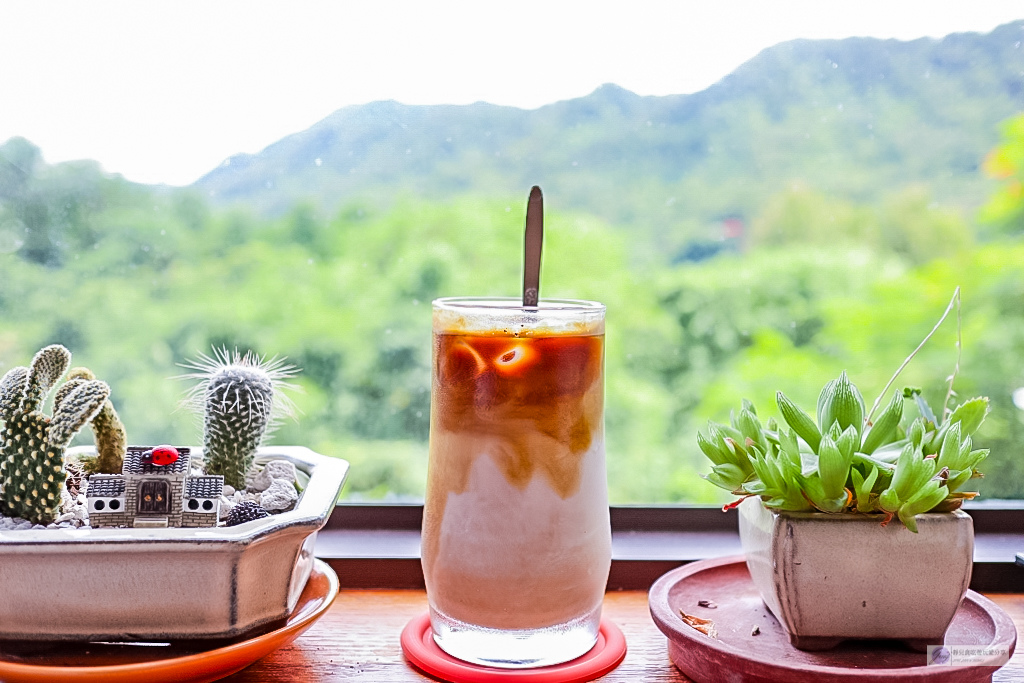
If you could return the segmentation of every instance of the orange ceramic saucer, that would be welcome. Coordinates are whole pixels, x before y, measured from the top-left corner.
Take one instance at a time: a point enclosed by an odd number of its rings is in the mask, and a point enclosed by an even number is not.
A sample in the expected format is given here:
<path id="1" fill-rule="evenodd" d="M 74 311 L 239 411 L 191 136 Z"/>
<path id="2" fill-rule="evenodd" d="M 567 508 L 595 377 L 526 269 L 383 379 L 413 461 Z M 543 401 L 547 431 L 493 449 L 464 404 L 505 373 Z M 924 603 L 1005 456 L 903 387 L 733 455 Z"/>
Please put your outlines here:
<path id="1" fill-rule="evenodd" d="M 280 628 L 226 646 L 216 642 L 121 644 L 13 643 L 0 641 L 0 681 L 7 683 L 51 683 L 58 680 L 69 683 L 132 683 L 143 680 L 149 683 L 199 683 L 218 680 L 242 669 L 297 638 L 328 610 L 339 591 L 338 579 L 332 568 L 316 559 L 311 575 L 292 614 Z"/>

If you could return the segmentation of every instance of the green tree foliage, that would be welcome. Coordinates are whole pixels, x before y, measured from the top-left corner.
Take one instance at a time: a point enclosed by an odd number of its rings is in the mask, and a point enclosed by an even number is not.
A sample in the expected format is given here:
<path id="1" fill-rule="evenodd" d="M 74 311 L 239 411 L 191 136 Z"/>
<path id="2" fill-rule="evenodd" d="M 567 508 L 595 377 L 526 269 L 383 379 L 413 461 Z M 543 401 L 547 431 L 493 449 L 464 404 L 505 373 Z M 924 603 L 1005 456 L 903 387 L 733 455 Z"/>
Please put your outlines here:
<path id="1" fill-rule="evenodd" d="M 112 398 L 134 442 L 197 443 L 199 426 L 175 407 L 187 386 L 169 379 L 182 373 L 178 365 L 214 345 L 286 356 L 300 366 L 299 421 L 286 423 L 274 438 L 348 458 L 354 465 L 348 496 L 422 496 L 429 407 L 430 299 L 451 294 L 510 295 L 519 291 L 523 203 L 467 198 L 441 205 L 400 198 L 387 212 L 352 203 L 329 219 L 303 205 L 275 220 L 208 208 L 192 191 L 159 193 L 98 174 L 86 164 L 54 169 L 40 166 L 22 184 L 42 187 L 45 179 L 66 175 L 104 201 L 84 205 L 79 221 L 94 236 L 90 247 L 75 241 L 62 247 L 60 265 L 40 262 L 23 250 L 0 255 L 0 370 L 23 362 L 35 347 L 62 341 L 113 386 Z M 771 201 L 756 222 L 747 250 L 684 266 L 655 268 L 633 266 L 626 235 L 582 214 L 549 211 L 542 287 L 544 295 L 595 298 L 608 304 L 607 373 L 607 429 L 611 494 L 614 501 L 720 501 L 718 493 L 696 476 L 705 467 L 692 436 L 707 418 L 721 416 L 745 397 L 770 406 L 779 387 L 799 403 L 814 403 L 813 389 L 845 369 L 855 372 L 867 393 L 880 390 L 890 371 L 925 333 L 957 284 L 964 290 L 964 354 L 958 391 L 991 396 L 994 411 L 978 437 L 993 448 L 980 491 L 989 496 L 1024 496 L 1018 452 L 1024 443 L 1024 421 L 1009 397 L 1024 381 L 1017 358 L 1024 357 L 1024 247 L 1016 243 L 975 245 L 965 237 L 948 249 L 949 235 L 963 235 L 962 222 L 911 189 L 874 209 L 797 187 Z M 907 371 L 906 382 L 922 386 L 936 405 L 955 358 L 953 330 L 943 330 Z M 906 236 L 899 243 L 882 235 L 886 225 Z M 838 226 L 818 234 L 833 215 Z M 901 249 L 916 238 L 927 244 Z"/>
<path id="2" fill-rule="evenodd" d="M 38 148 L 22 138 L 13 138 L 0 147 L 0 199 L 3 203 L 0 218 L 0 251 L 15 251 L 30 261 L 52 267 L 59 266 L 71 250 L 88 249 L 94 245 L 96 236 L 85 217 L 104 201 L 97 191 L 98 166 L 90 162 L 52 166 L 44 165 Z"/>
<path id="3" fill-rule="evenodd" d="M 864 248 L 879 252 L 896 254 L 915 264 L 923 264 L 940 257 L 952 256 L 971 245 L 974 239 L 971 229 L 958 211 L 936 205 L 925 186 L 912 185 L 885 196 L 877 208 L 830 197 L 800 182 L 785 191 L 771 198 L 762 212 L 752 224 L 747 245 L 753 247 L 799 245 L 833 246 L 840 245 L 849 248 Z"/>
<path id="4" fill-rule="evenodd" d="M 994 226 L 1003 232 L 1013 234 L 1024 232 L 1024 113 L 1003 123 L 1003 137 L 1001 142 L 986 158 L 984 168 L 988 175 L 1000 181 L 1000 186 L 980 212 L 979 219 L 984 223 Z"/>

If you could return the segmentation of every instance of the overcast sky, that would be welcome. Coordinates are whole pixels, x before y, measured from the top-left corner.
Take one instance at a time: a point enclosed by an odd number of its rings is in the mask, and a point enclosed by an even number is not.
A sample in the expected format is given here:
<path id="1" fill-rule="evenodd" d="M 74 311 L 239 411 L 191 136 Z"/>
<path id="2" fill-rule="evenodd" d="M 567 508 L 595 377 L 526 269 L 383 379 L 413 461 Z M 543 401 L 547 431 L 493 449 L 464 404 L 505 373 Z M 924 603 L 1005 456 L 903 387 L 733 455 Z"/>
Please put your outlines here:
<path id="1" fill-rule="evenodd" d="M 0 0 L 0 141 L 19 134 L 40 145 L 47 161 L 94 158 L 107 170 L 140 182 L 188 184 L 236 152 L 255 152 L 286 135 L 304 129 L 343 106 L 391 98 L 408 104 L 489 102 L 528 108 L 587 94 L 607 81 L 644 95 L 691 93 L 707 87 L 765 48 L 788 39 L 863 36 L 906 39 L 965 31 L 985 31 L 1024 16 L 1023 0 L 859 0 L 848 4 L 827 0 L 719 0 L 715 2 L 642 0 L 614 3 L 517 0 L 432 1 L 278 2 L 197 0 L 102 2 L 21 2 Z"/>

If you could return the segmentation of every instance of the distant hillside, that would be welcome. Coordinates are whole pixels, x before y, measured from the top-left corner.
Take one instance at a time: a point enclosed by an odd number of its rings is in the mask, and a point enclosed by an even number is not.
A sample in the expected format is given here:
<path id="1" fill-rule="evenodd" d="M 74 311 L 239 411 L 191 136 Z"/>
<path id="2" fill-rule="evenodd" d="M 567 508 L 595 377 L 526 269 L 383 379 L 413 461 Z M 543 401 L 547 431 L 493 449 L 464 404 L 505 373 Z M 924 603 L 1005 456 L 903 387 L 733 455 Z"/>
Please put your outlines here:
<path id="1" fill-rule="evenodd" d="M 244 202 L 259 211 L 276 215 L 303 198 L 329 210 L 352 200 L 383 202 L 402 194 L 443 199 L 465 193 L 524 198 L 526 187 L 539 182 L 554 205 L 584 210 L 653 238 L 670 233 L 699 236 L 709 221 L 725 215 L 749 216 L 771 195 L 797 182 L 852 201 L 871 203 L 908 184 L 925 184 L 938 203 L 973 210 L 992 188 L 977 170 L 983 156 L 998 140 L 998 123 L 1024 108 L 1024 21 L 1017 21 L 985 35 L 970 33 L 907 42 L 861 38 L 787 42 L 766 50 L 705 91 L 687 96 L 643 97 L 609 84 L 588 96 L 529 110 L 479 103 L 466 106 L 410 106 L 385 101 L 341 109 L 309 129 L 287 137 L 254 155 L 237 155 L 195 183 L 218 203 Z"/>

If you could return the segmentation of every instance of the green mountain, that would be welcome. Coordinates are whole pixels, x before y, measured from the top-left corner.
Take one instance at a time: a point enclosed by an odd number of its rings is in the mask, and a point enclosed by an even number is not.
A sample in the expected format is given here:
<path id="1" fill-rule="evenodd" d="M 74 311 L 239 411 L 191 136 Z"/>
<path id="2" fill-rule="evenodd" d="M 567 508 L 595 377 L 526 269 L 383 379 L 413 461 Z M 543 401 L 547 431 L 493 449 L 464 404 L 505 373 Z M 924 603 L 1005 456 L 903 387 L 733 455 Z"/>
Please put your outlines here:
<path id="1" fill-rule="evenodd" d="M 770 197 L 797 184 L 850 202 L 876 204 L 898 189 L 921 184 L 938 204 L 972 212 L 993 189 L 977 168 L 998 139 L 999 123 L 1024 108 L 1024 21 L 1017 21 L 986 34 L 966 33 L 907 42 L 862 38 L 792 41 L 769 48 L 708 89 L 692 95 L 642 97 L 614 85 L 605 85 L 588 96 L 529 110 L 479 103 L 466 106 L 409 106 L 390 101 L 343 108 L 305 131 L 287 137 L 254 155 L 237 155 L 195 183 L 218 204 L 240 202 L 270 215 L 280 214 L 302 199 L 329 211 L 353 201 L 389 204 L 397 195 L 445 200 L 464 193 L 520 199 L 531 184 L 540 184 L 555 206 L 595 214 L 613 224 L 629 226 L 648 239 L 672 236 L 674 244 L 707 236 L 710 224 L 723 216 L 752 217 Z"/>

